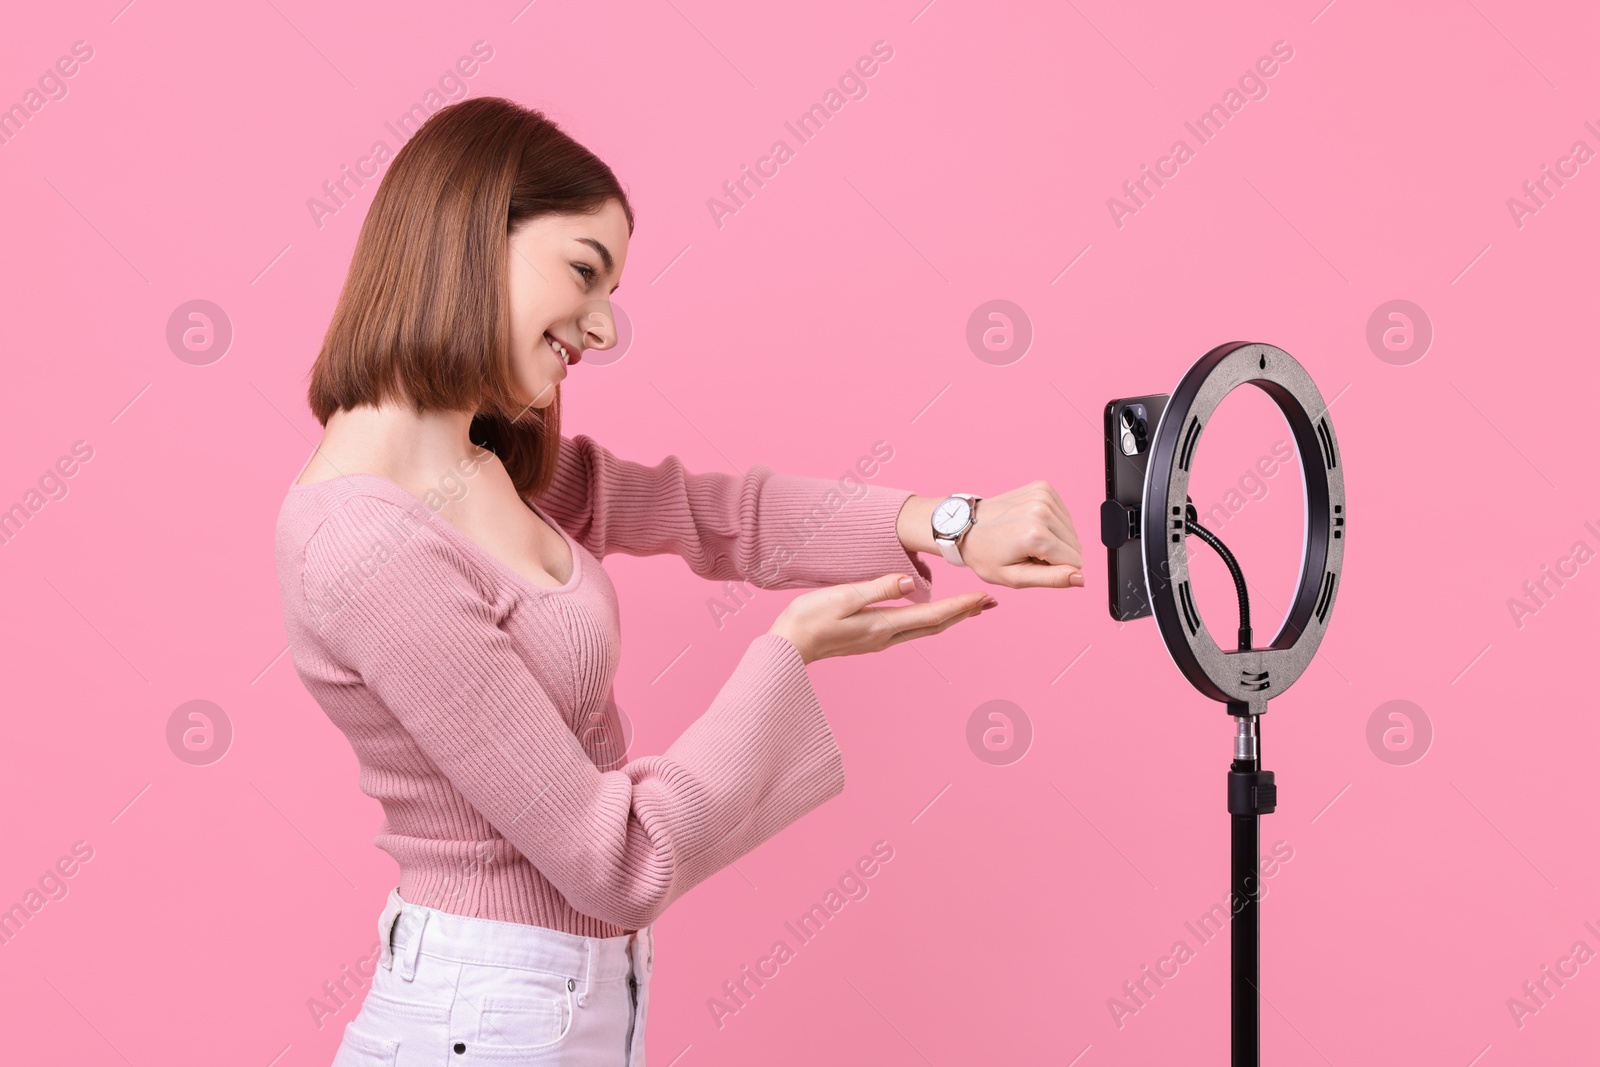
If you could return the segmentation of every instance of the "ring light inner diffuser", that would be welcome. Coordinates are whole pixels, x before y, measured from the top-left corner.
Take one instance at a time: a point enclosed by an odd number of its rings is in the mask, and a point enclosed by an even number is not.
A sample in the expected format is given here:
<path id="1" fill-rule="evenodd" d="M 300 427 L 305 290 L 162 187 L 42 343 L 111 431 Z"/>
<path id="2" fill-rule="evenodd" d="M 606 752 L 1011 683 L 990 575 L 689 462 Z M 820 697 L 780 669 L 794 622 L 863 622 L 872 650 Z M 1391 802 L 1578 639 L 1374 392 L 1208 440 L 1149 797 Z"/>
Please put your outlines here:
<path id="1" fill-rule="evenodd" d="M 1267 700 L 1287 690 L 1311 663 L 1330 617 L 1342 566 L 1346 512 L 1337 441 L 1324 399 L 1305 369 L 1285 351 L 1269 344 L 1235 342 L 1213 349 L 1190 369 L 1173 393 L 1152 438 L 1141 509 L 1142 557 L 1151 605 L 1170 655 L 1189 681 L 1204 694 L 1250 716 L 1265 711 Z M 1202 433 L 1225 395 L 1245 383 L 1260 388 L 1274 400 L 1290 428 L 1299 457 L 1304 499 L 1304 531 L 1298 585 L 1278 632 L 1270 642 L 1247 651 L 1221 649 L 1201 618 L 1189 578 L 1184 525 L 1192 464 Z"/>

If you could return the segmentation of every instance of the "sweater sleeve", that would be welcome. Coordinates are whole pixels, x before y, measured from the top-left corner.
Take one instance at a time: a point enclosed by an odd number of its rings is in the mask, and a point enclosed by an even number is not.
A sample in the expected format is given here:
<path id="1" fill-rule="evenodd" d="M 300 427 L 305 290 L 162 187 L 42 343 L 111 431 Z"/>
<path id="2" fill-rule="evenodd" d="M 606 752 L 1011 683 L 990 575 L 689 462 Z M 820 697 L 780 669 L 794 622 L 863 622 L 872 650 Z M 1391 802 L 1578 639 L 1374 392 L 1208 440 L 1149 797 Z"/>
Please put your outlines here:
<path id="1" fill-rule="evenodd" d="M 500 624 L 510 608 L 480 586 L 473 564 L 439 531 L 378 496 L 348 499 L 306 545 L 302 591 L 339 588 L 343 596 L 313 622 L 327 651 L 376 695 L 465 799 L 579 911 L 632 930 L 654 921 L 671 901 L 844 789 L 841 755 L 796 647 L 778 634 L 755 639 L 710 705 L 663 754 L 636 758 L 619 769 L 602 772 L 591 762 L 544 683 Z M 393 542 L 376 531 L 411 530 L 400 546 L 375 557 L 371 546 Z"/>
<path id="2" fill-rule="evenodd" d="M 670 454 L 653 467 L 618 457 L 587 435 L 562 436 L 556 473 L 549 487 L 533 499 L 598 559 L 610 551 L 639 556 L 666 553 L 682 555 L 695 574 L 714 580 L 740 579 L 766 589 L 809 587 L 867 580 L 902 571 L 914 578 L 915 586 L 905 599 L 924 603 L 931 599 L 932 572 L 919 554 L 908 552 L 898 539 L 897 517 L 911 491 L 870 484 L 857 477 L 834 479 L 779 474 L 761 463 L 740 474 L 687 471 L 679 457 Z"/>

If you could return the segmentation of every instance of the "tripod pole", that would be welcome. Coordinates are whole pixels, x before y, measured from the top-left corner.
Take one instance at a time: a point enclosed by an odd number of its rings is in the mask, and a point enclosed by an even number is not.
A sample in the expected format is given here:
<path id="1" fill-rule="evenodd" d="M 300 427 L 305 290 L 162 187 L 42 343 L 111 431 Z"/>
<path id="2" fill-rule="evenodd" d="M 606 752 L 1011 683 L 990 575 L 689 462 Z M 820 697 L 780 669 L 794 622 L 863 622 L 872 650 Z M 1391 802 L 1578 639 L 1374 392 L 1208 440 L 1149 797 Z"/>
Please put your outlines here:
<path id="1" fill-rule="evenodd" d="M 1232 825 L 1231 858 L 1231 1042 L 1233 1067 L 1260 1067 L 1259 936 L 1260 932 L 1259 817 L 1275 810 L 1276 789 L 1273 773 L 1260 770 L 1259 716 L 1248 714 L 1247 705 L 1229 705 L 1237 721 L 1233 762 L 1228 777 L 1228 804 Z"/>

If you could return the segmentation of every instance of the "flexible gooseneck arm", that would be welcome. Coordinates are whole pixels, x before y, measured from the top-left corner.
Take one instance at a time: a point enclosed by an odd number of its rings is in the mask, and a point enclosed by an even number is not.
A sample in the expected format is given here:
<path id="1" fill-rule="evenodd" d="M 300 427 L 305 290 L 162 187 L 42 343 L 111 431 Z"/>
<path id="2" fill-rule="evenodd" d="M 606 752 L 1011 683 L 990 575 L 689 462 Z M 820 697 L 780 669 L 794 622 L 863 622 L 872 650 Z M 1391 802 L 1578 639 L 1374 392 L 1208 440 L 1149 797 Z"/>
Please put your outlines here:
<path id="1" fill-rule="evenodd" d="M 1195 509 L 1191 502 L 1188 506 L 1185 526 L 1186 532 L 1195 535 L 1217 552 L 1228 569 L 1235 585 L 1238 604 L 1238 651 L 1250 651 L 1252 640 L 1248 591 L 1240 566 L 1232 553 L 1216 535 L 1198 523 Z"/>

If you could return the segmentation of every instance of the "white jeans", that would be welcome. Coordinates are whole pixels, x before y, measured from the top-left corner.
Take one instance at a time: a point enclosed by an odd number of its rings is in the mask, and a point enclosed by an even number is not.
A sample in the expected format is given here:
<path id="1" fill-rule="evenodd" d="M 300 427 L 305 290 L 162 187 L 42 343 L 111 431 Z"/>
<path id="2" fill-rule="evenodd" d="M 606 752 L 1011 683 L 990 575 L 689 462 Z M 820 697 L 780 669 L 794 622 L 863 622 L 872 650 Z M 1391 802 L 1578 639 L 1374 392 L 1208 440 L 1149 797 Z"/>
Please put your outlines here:
<path id="1" fill-rule="evenodd" d="M 477 1064 L 602 1065 L 609 1067 L 645 1067 L 644 1031 L 653 958 L 653 927 L 611 938 L 586 937 L 535 926 L 462 916 L 404 902 L 393 889 L 379 921 L 380 961 L 361 1009 L 347 1025 L 332 1067 L 468 1067 Z"/>

